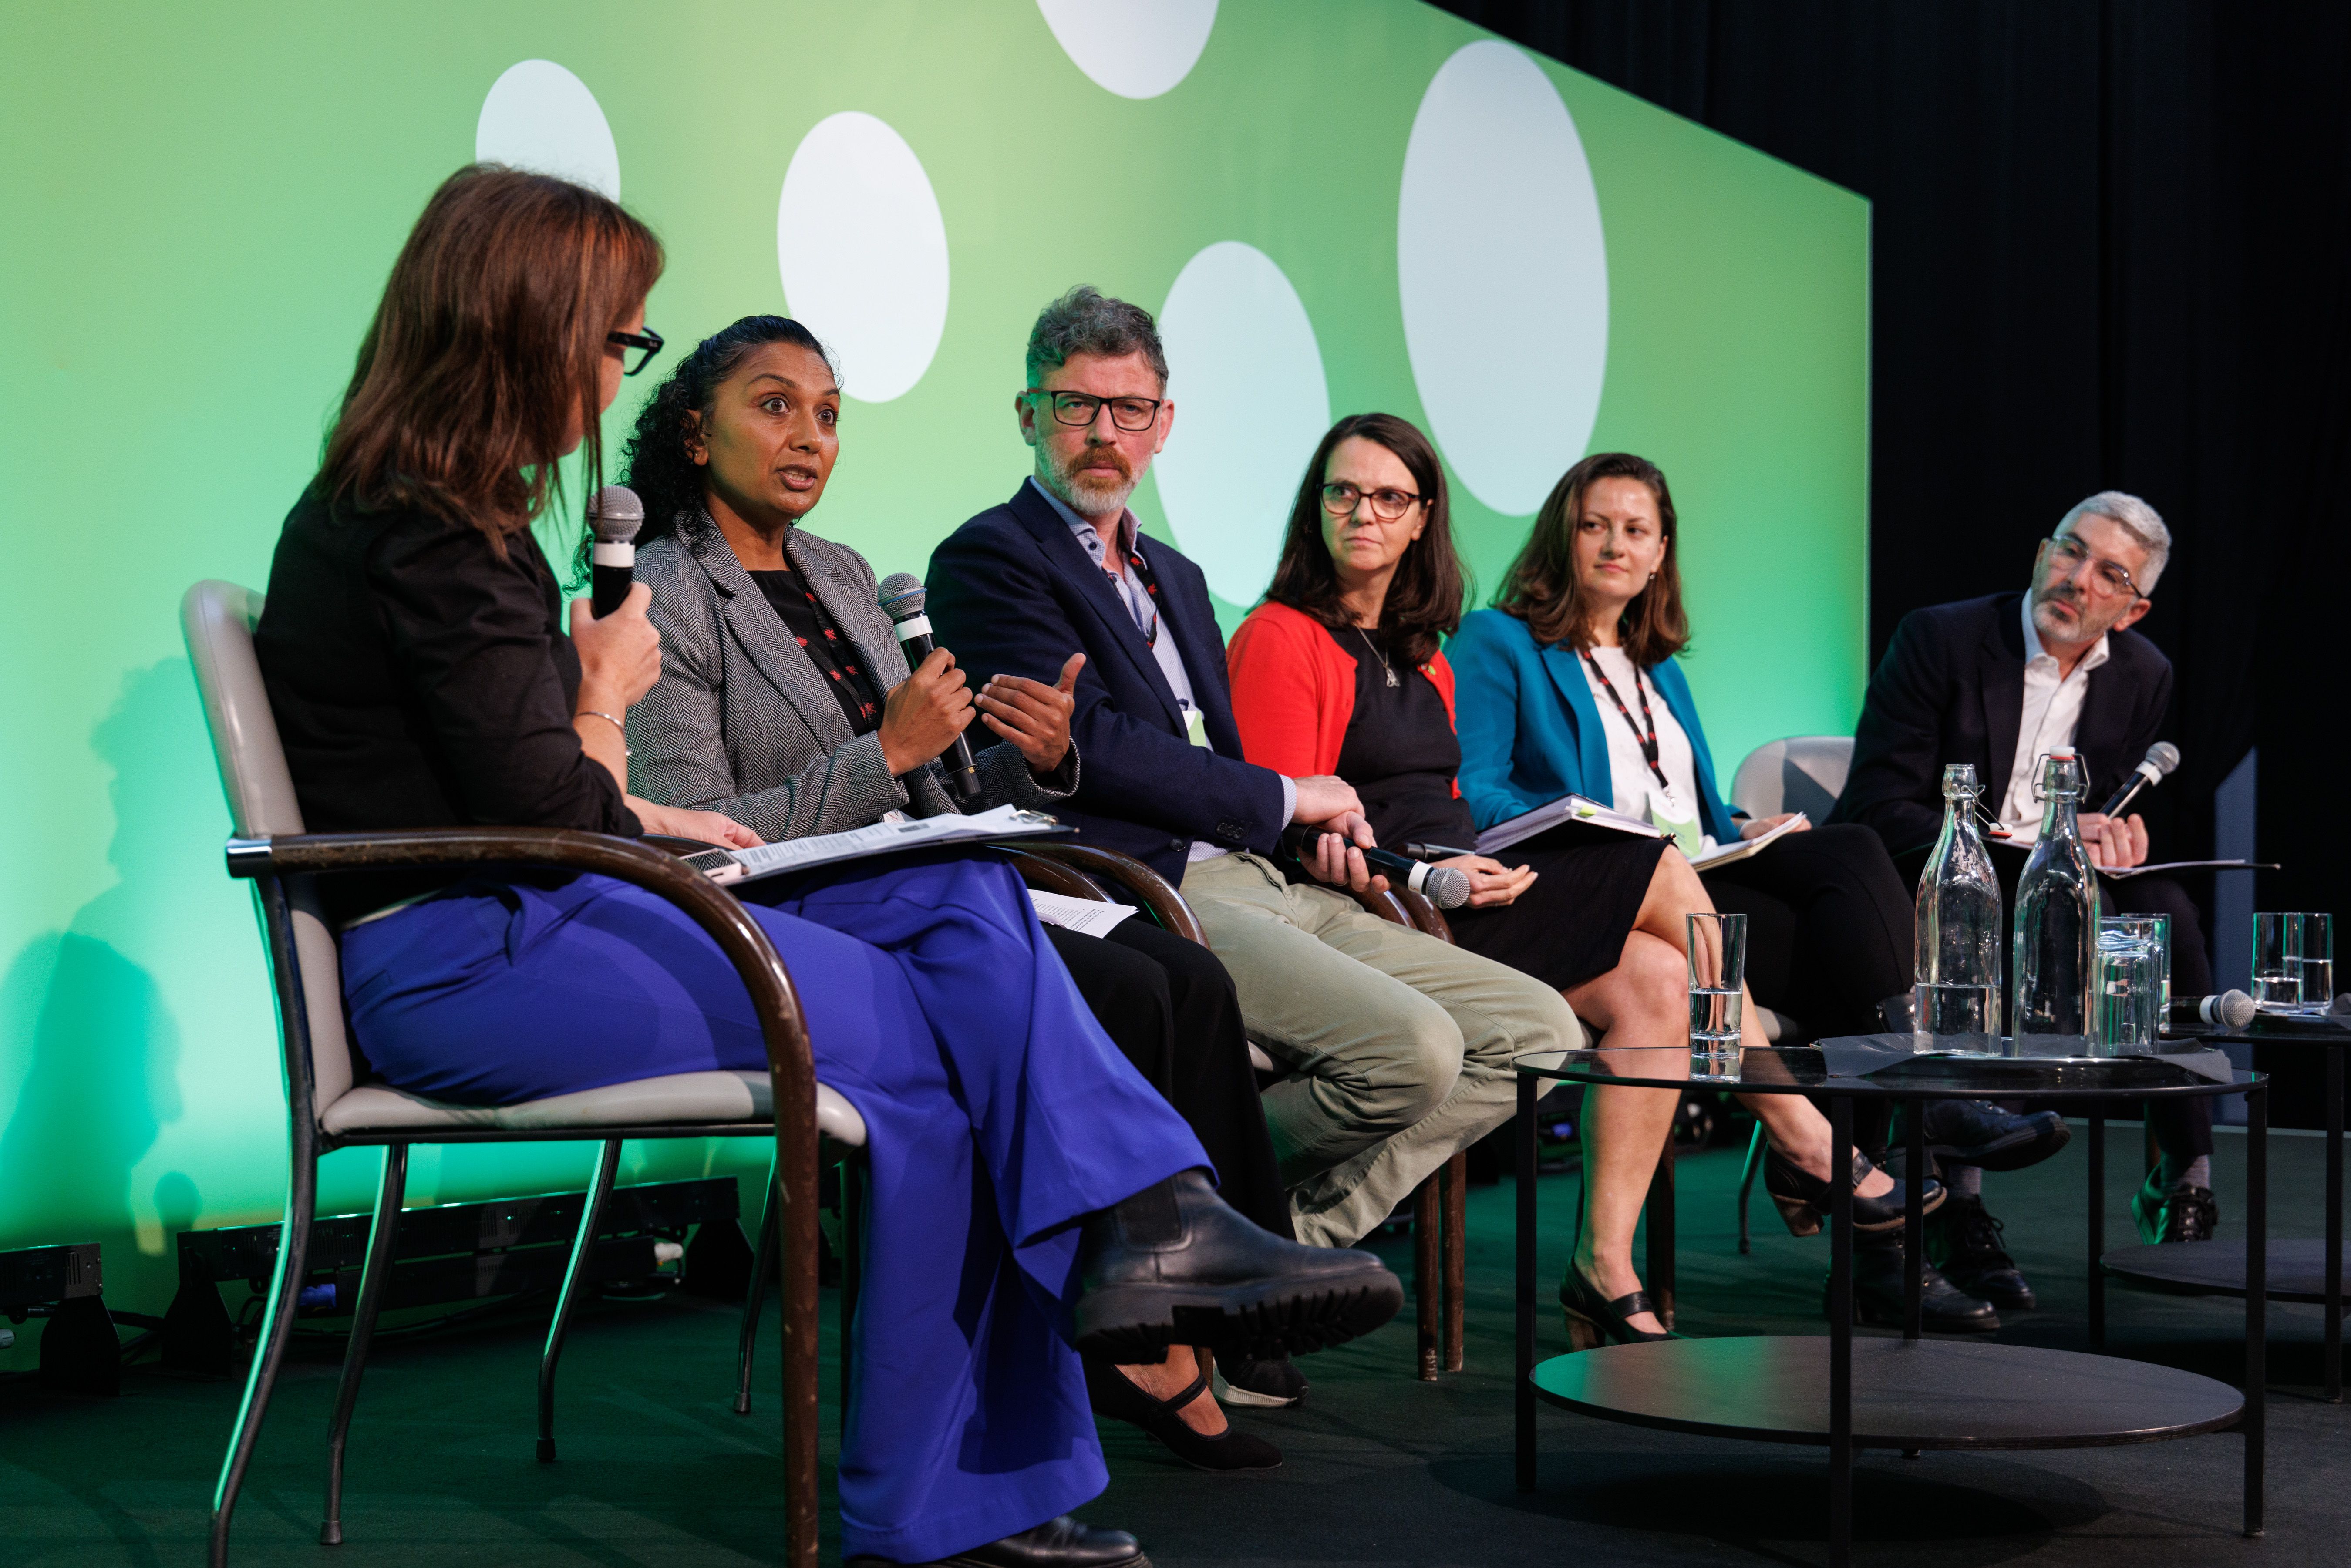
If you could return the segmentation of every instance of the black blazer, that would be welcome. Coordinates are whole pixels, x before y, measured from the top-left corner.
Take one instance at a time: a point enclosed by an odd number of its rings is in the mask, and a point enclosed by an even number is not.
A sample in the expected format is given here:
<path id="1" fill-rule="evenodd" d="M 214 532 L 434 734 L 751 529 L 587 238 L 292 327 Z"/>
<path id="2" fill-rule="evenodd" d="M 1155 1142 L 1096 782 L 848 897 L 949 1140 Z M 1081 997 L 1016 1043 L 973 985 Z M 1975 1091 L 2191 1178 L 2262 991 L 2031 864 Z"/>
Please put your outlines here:
<path id="1" fill-rule="evenodd" d="M 1852 770 L 1830 820 L 1872 826 L 1896 857 L 1936 841 L 1943 816 L 1940 771 L 1946 763 L 1973 763 L 1990 810 L 2008 790 L 2022 720 L 2024 656 L 2020 593 L 2009 593 L 1922 609 L 1903 618 L 1869 685 L 1856 733 Z M 2085 809 L 2095 810 L 2117 789 L 2159 735 L 2170 700 L 2174 674 L 2168 658 L 2144 636 L 2128 630 L 2110 634 L 2108 661 L 2090 674 L 2074 741 L 2090 781 Z"/>
<path id="2" fill-rule="evenodd" d="M 1202 572 L 1173 546 L 1151 538 L 1142 547 L 1155 581 L 1162 626 L 1176 642 L 1211 747 L 1189 744 L 1174 692 L 1122 600 L 1052 507 L 1025 480 L 1009 501 L 974 517 L 938 546 L 929 562 L 927 610 L 939 641 L 977 681 L 1002 673 L 1052 683 L 1071 652 L 1089 655 L 1076 686 L 1072 733 L 1084 767 L 1074 797 L 1055 813 L 1081 830 L 1084 841 L 1134 856 L 1178 884 L 1192 841 L 1272 853 L 1286 823 L 1281 776 L 1245 761 L 1232 713 L 1224 648 Z"/>

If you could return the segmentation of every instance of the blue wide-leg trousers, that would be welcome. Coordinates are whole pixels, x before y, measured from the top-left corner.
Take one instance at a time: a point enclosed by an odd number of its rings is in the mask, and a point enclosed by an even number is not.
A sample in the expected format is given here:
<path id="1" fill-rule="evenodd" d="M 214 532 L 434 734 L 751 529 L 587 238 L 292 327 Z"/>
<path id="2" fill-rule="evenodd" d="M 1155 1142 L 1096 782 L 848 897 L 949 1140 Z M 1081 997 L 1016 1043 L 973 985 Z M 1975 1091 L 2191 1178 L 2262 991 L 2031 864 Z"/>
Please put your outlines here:
<path id="1" fill-rule="evenodd" d="M 1107 1481 L 1078 1361 L 1065 1336 L 1080 1217 L 1207 1159 L 1190 1129 L 1102 1035 L 1042 935 L 1019 878 L 1000 861 L 937 857 L 810 875 L 743 890 L 799 989 L 820 1077 L 854 1103 L 869 1128 L 871 1200 L 852 1406 L 846 1416 L 839 1475 L 844 1553 L 926 1562 L 1025 1530 L 1099 1494 Z M 476 883 L 350 930 L 343 939 L 345 990 L 357 1044 L 386 1082 L 421 1094 L 475 1103 L 511 1103 L 667 1073 L 765 1067 L 765 1049 L 740 979 L 702 931 L 660 898 L 612 879 L 582 875 L 555 887 Z"/>

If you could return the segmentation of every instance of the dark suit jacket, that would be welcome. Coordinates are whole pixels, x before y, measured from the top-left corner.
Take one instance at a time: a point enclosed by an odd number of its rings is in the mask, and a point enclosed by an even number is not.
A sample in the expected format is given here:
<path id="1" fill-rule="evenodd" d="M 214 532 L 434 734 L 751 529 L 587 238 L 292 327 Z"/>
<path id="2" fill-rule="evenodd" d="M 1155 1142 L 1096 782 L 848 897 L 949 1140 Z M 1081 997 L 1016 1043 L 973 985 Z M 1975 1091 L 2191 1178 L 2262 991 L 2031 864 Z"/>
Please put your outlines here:
<path id="1" fill-rule="evenodd" d="M 1870 825 L 1896 856 L 1936 841 L 1942 820 L 1941 769 L 1946 763 L 1972 763 L 1983 786 L 1985 808 L 1993 811 L 2007 791 L 2022 721 L 2024 657 L 2020 593 L 2009 593 L 1918 610 L 1903 618 L 1870 684 L 1856 732 L 1852 769 L 1831 819 Z M 2116 790 L 2158 736 L 2170 701 L 2173 675 L 2168 658 L 2144 636 L 2127 630 L 2110 635 L 2108 662 L 2091 673 L 2074 741 L 2088 773 L 2085 809 L 2094 810 Z"/>
<path id="2" fill-rule="evenodd" d="M 1088 654 L 1076 687 L 1072 733 L 1084 765 L 1076 795 L 1055 813 L 1080 829 L 1086 842 L 1130 854 L 1179 884 L 1192 841 L 1272 853 L 1285 824 L 1281 776 L 1245 761 L 1232 711 L 1222 640 L 1201 571 L 1171 545 L 1152 538 L 1143 547 L 1156 582 L 1163 629 L 1176 639 L 1211 747 L 1189 744 L 1174 693 L 1125 605 L 1054 509 L 1025 480 L 1008 502 L 972 517 L 936 549 L 928 566 L 928 609 L 939 645 L 950 649 L 977 683 L 1001 673 L 1052 683 L 1073 651 Z"/>

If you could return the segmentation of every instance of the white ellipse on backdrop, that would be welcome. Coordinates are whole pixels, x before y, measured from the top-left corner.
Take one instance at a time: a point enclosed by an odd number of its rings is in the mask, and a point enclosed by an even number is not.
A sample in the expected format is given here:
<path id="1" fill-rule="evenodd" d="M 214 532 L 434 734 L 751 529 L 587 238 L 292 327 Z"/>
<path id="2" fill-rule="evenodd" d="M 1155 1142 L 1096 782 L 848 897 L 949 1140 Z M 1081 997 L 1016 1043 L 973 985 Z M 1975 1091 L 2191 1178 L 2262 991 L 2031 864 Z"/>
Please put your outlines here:
<path id="1" fill-rule="evenodd" d="M 949 249 L 938 201 L 919 158 L 895 129 L 871 114 L 849 110 L 830 116 L 810 131 L 794 152 L 782 183 L 777 224 L 778 261 L 789 309 L 834 351 L 845 392 L 865 402 L 887 402 L 907 392 L 928 369 L 943 336 L 949 298 Z"/>
<path id="2" fill-rule="evenodd" d="M 1172 372 L 1167 395 L 1176 405 L 1171 438 L 1155 463 L 1158 493 L 1177 545 L 1200 566 L 1212 591 L 1232 604 L 1252 605 L 1269 583 L 1304 465 L 1331 422 L 1327 381 L 1311 322 L 1297 293 L 1276 263 L 1250 245 L 1229 241 L 1210 245 L 1189 260 L 1174 281 L 1158 322 Z"/>
<path id="3" fill-rule="evenodd" d="M 1141 99 L 1161 96 L 1177 85 L 1195 66 L 1212 31 L 1218 0 L 1038 0 L 1039 8 L 1055 38 L 1078 68 L 1098 85 L 1121 97 Z"/>
<path id="4" fill-rule="evenodd" d="M 1562 473 L 1584 453 L 1596 416 L 1605 370 L 1608 320 L 1607 268 L 1600 210 L 1590 168 L 1573 121 L 1553 84 L 1530 57 L 1509 44 L 1488 39 L 1461 47 L 1437 71 L 1416 111 L 1405 156 L 1398 210 L 1398 271 L 1405 338 L 1416 387 L 1435 437 L 1463 484 L 1487 507 L 1513 517 L 1537 511 Z"/>
<path id="5" fill-rule="evenodd" d="M 595 189 L 615 201 L 622 195 L 617 145 L 603 112 L 590 89 L 573 72 L 549 59 L 528 59 L 510 67 L 493 83 L 477 117 L 475 158 L 561 177 Z"/>

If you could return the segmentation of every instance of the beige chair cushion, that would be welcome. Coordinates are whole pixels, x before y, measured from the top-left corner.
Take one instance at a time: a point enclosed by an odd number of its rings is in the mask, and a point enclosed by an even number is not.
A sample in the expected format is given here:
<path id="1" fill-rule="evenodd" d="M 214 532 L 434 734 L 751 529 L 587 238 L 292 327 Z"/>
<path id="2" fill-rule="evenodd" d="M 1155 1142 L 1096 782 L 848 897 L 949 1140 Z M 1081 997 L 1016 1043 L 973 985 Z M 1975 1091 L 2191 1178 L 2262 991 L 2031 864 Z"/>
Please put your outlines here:
<path id="1" fill-rule="evenodd" d="M 426 1141 L 434 1132 L 459 1129 L 538 1131 L 578 1128 L 587 1134 L 603 1126 L 746 1123 L 770 1119 L 773 1114 L 772 1082 L 765 1071 L 712 1071 L 654 1077 L 507 1106 L 490 1107 L 448 1104 L 377 1083 L 352 1088 L 325 1108 L 320 1119 L 323 1130 L 331 1134 L 413 1131 Z M 840 1092 L 820 1082 L 816 1115 L 820 1134 L 847 1146 L 863 1146 L 867 1134 L 861 1114 Z"/>

